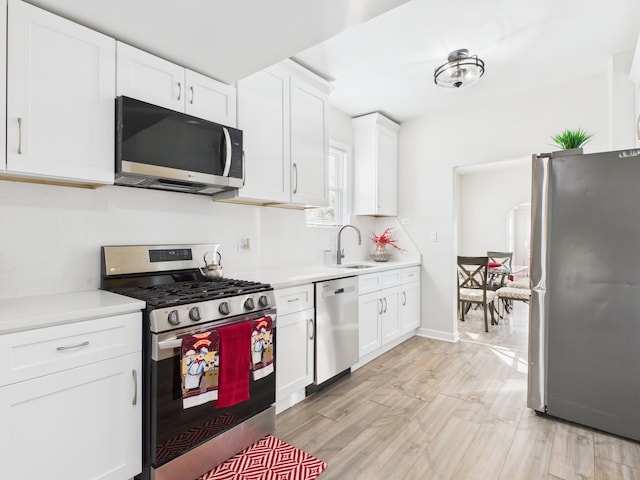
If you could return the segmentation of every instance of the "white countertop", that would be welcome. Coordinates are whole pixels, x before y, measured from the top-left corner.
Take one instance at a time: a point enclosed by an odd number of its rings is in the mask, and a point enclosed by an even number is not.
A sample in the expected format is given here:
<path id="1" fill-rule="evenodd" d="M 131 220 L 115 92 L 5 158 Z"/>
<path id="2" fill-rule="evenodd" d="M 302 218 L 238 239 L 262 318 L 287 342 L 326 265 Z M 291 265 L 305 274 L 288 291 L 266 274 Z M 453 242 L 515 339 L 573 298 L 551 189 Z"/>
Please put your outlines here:
<path id="1" fill-rule="evenodd" d="M 139 311 L 145 308 L 145 302 L 103 290 L 89 290 L 83 291 L 0 299 L 0 335 L 20 331 Z M 267 283 L 278 289 L 333 279 L 379 272 L 394 269 L 420 265 L 420 261 L 403 261 L 394 260 L 387 262 L 375 262 L 369 261 L 345 263 L 342 267 L 321 265 L 315 266 L 291 266 L 280 269 L 266 269 L 243 273 L 239 278 Z M 367 268 L 347 268 L 351 265 L 367 265 Z"/>
<path id="2" fill-rule="evenodd" d="M 8 299 L 0 299 L 0 334 L 4 334 L 67 323 L 139 311 L 145 307 L 145 302 L 124 296 L 101 290 L 84 291 L 12 298 Z"/>
<path id="3" fill-rule="evenodd" d="M 392 260 L 387 262 L 375 262 L 371 261 L 353 262 L 345 263 L 342 267 L 325 265 L 288 267 L 280 269 L 267 269 L 250 272 L 246 272 L 238 276 L 245 280 L 257 281 L 271 284 L 276 289 L 291 287 L 299 285 L 333 279 L 379 272 L 394 269 L 420 265 L 420 261 L 404 261 Z M 367 265 L 369 268 L 345 268 L 350 265 Z"/>

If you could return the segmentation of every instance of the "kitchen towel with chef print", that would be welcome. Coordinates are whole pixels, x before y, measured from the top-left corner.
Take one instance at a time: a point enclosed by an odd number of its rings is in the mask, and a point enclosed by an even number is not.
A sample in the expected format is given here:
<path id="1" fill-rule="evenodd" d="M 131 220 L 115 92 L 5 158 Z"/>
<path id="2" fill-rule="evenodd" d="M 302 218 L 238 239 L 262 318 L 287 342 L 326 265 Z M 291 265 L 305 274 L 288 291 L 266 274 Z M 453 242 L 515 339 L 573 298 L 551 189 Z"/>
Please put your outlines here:
<path id="1" fill-rule="evenodd" d="M 254 321 L 251 340 L 252 367 L 254 380 L 258 380 L 267 376 L 274 372 L 273 358 L 274 360 L 274 349 L 272 333 L 272 318 L 269 316 L 265 316 Z"/>
<path id="2" fill-rule="evenodd" d="M 217 400 L 218 396 L 219 356 L 219 333 L 215 330 L 199 333 L 183 337 L 181 349 L 181 371 L 183 408 L 190 408 L 211 401 Z"/>

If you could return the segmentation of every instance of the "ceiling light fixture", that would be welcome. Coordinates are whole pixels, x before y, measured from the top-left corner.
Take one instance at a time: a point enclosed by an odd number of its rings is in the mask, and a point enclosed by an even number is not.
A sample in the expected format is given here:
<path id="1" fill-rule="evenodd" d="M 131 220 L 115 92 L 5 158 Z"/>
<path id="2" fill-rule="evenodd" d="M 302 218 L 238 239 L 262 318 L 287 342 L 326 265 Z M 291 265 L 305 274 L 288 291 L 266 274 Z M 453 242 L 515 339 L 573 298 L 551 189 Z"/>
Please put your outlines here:
<path id="1" fill-rule="evenodd" d="M 437 68 L 434 73 L 434 81 L 436 85 L 448 88 L 458 88 L 471 85 L 477 82 L 484 73 L 484 62 L 475 55 L 469 57 L 469 51 L 466 49 L 459 49 L 450 53 L 448 57 L 448 62 Z"/>

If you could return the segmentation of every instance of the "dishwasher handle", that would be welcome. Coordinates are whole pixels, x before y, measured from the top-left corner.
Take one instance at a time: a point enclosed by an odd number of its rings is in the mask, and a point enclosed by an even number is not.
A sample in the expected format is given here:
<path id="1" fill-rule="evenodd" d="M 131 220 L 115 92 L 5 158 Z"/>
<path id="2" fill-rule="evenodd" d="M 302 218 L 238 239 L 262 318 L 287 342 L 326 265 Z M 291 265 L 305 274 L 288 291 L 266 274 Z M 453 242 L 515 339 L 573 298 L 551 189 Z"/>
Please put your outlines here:
<path id="1" fill-rule="evenodd" d="M 326 288 L 330 285 L 326 285 L 328 286 L 323 287 L 322 296 L 323 298 L 350 293 L 356 292 L 356 285 L 350 285 L 338 288 L 330 288 L 332 289 Z"/>

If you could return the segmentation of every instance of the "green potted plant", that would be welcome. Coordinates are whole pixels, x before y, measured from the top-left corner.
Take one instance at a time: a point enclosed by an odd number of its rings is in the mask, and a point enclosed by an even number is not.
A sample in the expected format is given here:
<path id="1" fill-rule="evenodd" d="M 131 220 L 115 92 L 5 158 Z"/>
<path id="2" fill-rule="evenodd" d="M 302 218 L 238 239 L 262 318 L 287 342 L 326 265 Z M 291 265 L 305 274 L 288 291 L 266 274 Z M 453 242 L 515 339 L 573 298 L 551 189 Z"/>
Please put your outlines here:
<path id="1" fill-rule="evenodd" d="M 589 133 L 583 129 L 580 128 L 576 129 L 566 129 L 550 138 L 555 142 L 554 146 L 556 146 L 562 150 L 567 150 L 580 149 L 580 154 L 582 151 L 582 147 L 592 139 L 593 134 Z"/>

